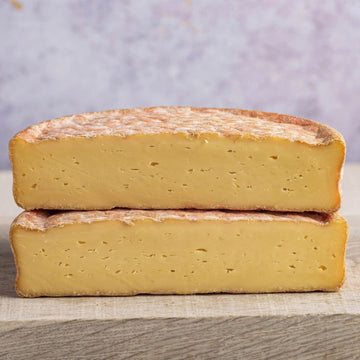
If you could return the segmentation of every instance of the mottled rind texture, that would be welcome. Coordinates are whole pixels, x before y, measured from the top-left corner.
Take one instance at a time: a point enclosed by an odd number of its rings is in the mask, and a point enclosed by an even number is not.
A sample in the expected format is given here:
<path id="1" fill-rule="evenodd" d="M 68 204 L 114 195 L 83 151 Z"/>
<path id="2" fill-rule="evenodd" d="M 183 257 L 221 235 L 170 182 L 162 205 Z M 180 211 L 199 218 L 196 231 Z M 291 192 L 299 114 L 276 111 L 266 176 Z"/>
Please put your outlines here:
<path id="1" fill-rule="evenodd" d="M 60 139 L 66 137 L 93 137 L 103 135 L 124 137 L 141 133 L 149 134 L 168 133 L 172 134 L 183 133 L 190 135 L 198 135 L 211 133 L 226 136 L 239 136 L 259 138 L 270 137 L 278 137 L 311 145 L 325 145 L 336 140 L 343 142 L 342 136 L 335 130 L 329 127 L 309 120 L 291 116 L 265 112 L 234 109 L 200 108 L 189 107 L 153 107 L 149 108 L 141 108 L 78 114 L 47 121 L 34 125 L 18 133 L 14 138 L 20 138 L 28 142 L 34 142 L 51 139 Z"/>
<path id="2" fill-rule="evenodd" d="M 228 222 L 237 221 L 280 221 L 303 222 L 309 222 L 321 225 L 325 225 L 335 220 L 344 220 L 340 214 L 336 213 L 331 214 L 321 213 L 295 213 L 271 212 L 222 211 L 190 210 L 136 210 L 115 209 L 106 211 L 71 211 L 59 212 L 39 210 L 27 211 L 20 214 L 13 222 L 13 226 L 18 226 L 30 230 L 45 231 L 50 228 L 63 226 L 76 223 L 90 223 L 100 221 L 119 221 L 130 225 L 137 221 L 148 220 L 159 222 L 167 220 L 209 221 L 224 221 Z"/>

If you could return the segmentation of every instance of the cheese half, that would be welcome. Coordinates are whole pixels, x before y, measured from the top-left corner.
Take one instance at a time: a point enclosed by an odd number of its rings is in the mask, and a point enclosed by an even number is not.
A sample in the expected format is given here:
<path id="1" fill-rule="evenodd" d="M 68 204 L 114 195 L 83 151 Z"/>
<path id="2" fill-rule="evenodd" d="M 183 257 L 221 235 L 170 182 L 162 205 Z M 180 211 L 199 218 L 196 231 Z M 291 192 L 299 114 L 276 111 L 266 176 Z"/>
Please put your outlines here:
<path id="1" fill-rule="evenodd" d="M 107 211 L 72 212 L 55 213 L 40 211 L 23 212 L 14 222 L 11 229 L 11 243 L 18 271 L 16 289 L 19 295 L 27 297 L 48 296 L 103 295 L 131 295 L 143 293 L 160 294 L 182 294 L 228 292 L 233 293 L 252 293 L 319 290 L 330 291 L 336 290 L 342 285 L 344 278 L 344 256 L 348 230 L 346 220 L 336 213 L 331 215 L 204 211 L 113 210 Z"/>
<path id="2" fill-rule="evenodd" d="M 170 209 L 187 208 L 210 209 L 301 211 L 335 212 L 340 206 L 340 181 L 345 152 L 344 140 L 338 132 L 326 126 L 311 121 L 290 116 L 243 110 L 165 107 L 151 108 L 90 113 L 60 118 L 35 125 L 17 134 L 10 142 L 10 154 L 14 178 L 14 196 L 18 205 L 28 210 L 41 208 L 78 210 L 107 209 L 118 207 L 141 209 Z"/>

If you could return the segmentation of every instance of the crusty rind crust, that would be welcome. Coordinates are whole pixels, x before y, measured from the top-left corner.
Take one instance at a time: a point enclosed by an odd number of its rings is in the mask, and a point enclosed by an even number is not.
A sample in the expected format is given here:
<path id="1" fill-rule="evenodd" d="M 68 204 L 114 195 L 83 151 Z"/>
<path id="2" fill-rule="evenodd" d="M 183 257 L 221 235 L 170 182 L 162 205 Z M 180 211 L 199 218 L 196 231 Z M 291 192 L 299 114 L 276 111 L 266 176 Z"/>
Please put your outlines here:
<path id="1" fill-rule="evenodd" d="M 341 138 L 338 142 L 340 147 L 342 161 L 338 164 L 337 177 L 337 182 L 338 186 L 337 193 L 337 198 L 335 203 L 333 207 L 333 211 L 337 211 L 341 208 L 342 198 L 342 190 L 341 186 L 343 177 L 344 166 L 346 157 L 346 145 L 344 140 L 342 136 L 340 134 Z"/>
<path id="2" fill-rule="evenodd" d="M 13 196 L 16 204 L 20 207 L 24 209 L 26 209 L 26 205 L 21 203 L 22 202 L 18 200 L 22 197 L 19 196 L 17 182 L 17 178 L 16 174 L 18 173 L 16 168 L 15 161 L 15 144 L 17 140 L 16 136 L 10 140 L 9 145 L 9 157 L 12 169 L 13 184 L 12 186 Z M 22 140 L 21 140 L 19 141 L 24 141 Z"/>
<path id="3" fill-rule="evenodd" d="M 13 138 L 21 138 L 29 142 L 33 142 L 49 138 L 57 138 L 50 130 L 53 124 L 61 124 L 76 116 L 80 118 L 85 123 L 95 118 L 104 118 L 116 116 L 121 122 L 121 118 L 129 115 L 141 118 L 141 114 L 156 117 L 156 112 L 160 111 L 166 113 L 160 115 L 164 118 L 169 111 L 169 124 L 176 118 L 181 129 L 181 113 L 177 115 L 173 112 L 190 111 L 195 113 L 194 117 L 200 121 L 194 125 L 190 125 L 185 131 L 170 129 L 166 133 L 179 133 L 184 132 L 193 135 L 207 134 L 200 128 L 208 126 L 201 122 L 201 116 L 210 116 L 214 111 L 217 116 L 228 115 L 264 120 L 275 123 L 282 124 L 297 125 L 299 132 L 304 131 L 310 132 L 318 140 L 318 144 L 327 144 L 333 141 L 339 141 L 345 145 L 344 139 L 340 133 L 332 128 L 314 121 L 298 117 L 287 115 L 260 111 L 225 108 L 175 107 L 151 107 L 147 108 L 142 108 L 111 110 L 98 112 L 84 113 L 76 115 L 71 115 L 45 121 L 31 126 L 17 133 Z M 221 130 L 222 125 L 226 125 L 227 119 L 226 120 L 211 124 L 219 126 L 219 130 L 213 132 L 229 136 L 234 135 L 235 129 L 225 129 Z M 258 137 L 258 135 L 245 132 L 244 137 Z M 122 131 L 122 136 L 127 136 L 126 127 Z M 156 123 L 150 122 L 149 126 L 156 127 Z M 140 129 L 133 131 L 136 133 L 143 132 L 140 126 Z M 271 133 L 260 137 L 273 136 Z M 43 131 L 48 131 L 47 138 L 44 134 Z M 148 127 L 143 131 L 147 133 Z M 151 133 L 157 133 L 156 130 Z M 88 136 L 86 133 L 82 135 Z M 104 135 L 100 133 L 97 135 Z"/>
<path id="4" fill-rule="evenodd" d="M 346 261 L 345 263 L 346 256 L 346 252 L 349 234 L 349 225 L 347 221 L 344 217 L 340 216 L 342 217 L 338 219 L 338 222 L 345 226 L 345 231 L 343 241 L 343 245 L 342 250 L 341 257 L 343 260 L 342 277 L 337 287 L 334 288 L 333 291 L 338 291 L 343 285 L 346 279 Z"/>
<path id="5" fill-rule="evenodd" d="M 79 223 L 83 223 L 87 224 L 96 222 L 107 221 L 116 221 L 132 226 L 135 222 L 148 220 L 156 222 L 163 222 L 169 220 L 178 220 L 194 222 L 211 221 L 223 222 L 246 221 L 279 221 L 297 222 L 295 223 L 308 222 L 318 225 L 327 225 L 333 222 L 341 222 L 346 220 L 338 213 L 316 213 L 312 212 L 298 213 L 274 212 L 268 212 L 235 211 L 225 210 L 220 211 L 214 210 L 140 210 L 115 209 L 104 211 L 95 210 L 87 211 L 51 211 L 41 210 L 25 211 L 18 215 L 13 222 L 12 227 L 20 227 L 27 230 L 46 231 L 51 228 L 62 227 Z"/>
<path id="6" fill-rule="evenodd" d="M 20 297 L 27 298 L 50 297 L 58 298 L 59 297 L 117 297 L 115 296 L 127 297 L 141 295 L 193 295 L 216 294 L 258 294 L 281 293 L 294 293 L 317 292 L 337 292 L 341 288 L 342 284 L 334 288 L 320 288 L 310 287 L 301 289 L 291 288 L 270 290 L 272 291 L 254 292 L 241 290 L 237 291 L 229 290 L 216 291 L 196 292 L 178 292 L 172 291 L 150 292 L 145 292 L 121 293 L 117 292 L 111 293 L 98 292 L 94 293 L 76 292 L 69 294 L 36 293 L 26 293 L 17 287 L 16 288 L 16 292 Z"/>
<path id="7" fill-rule="evenodd" d="M 15 246 L 15 234 L 18 228 L 15 223 L 16 219 L 15 219 L 11 225 L 9 233 L 9 238 L 10 246 L 14 256 L 14 260 L 17 271 L 17 273 L 15 281 L 15 290 L 18 295 L 22 297 L 35 297 L 36 295 L 35 296 L 27 294 L 21 291 L 19 284 L 20 279 L 22 270 L 19 264 L 18 258 Z"/>
<path id="8" fill-rule="evenodd" d="M 215 205 L 210 208 L 205 206 L 199 205 L 195 206 L 197 210 L 211 210 L 215 211 L 218 210 L 241 211 L 258 211 L 281 212 L 286 212 L 309 213 L 309 212 L 329 214 L 337 212 L 340 208 L 340 200 L 341 202 L 340 194 L 337 194 L 337 199 L 332 207 L 324 208 L 317 207 L 302 209 L 293 207 L 285 208 L 284 207 L 280 208 L 268 206 L 264 207 L 254 206 L 255 207 L 243 206 L 239 206 L 233 207 L 226 204 L 221 204 Z M 70 211 L 69 207 L 63 206 L 55 206 L 53 207 L 48 205 L 41 207 L 30 207 L 23 203 L 17 199 L 16 202 L 18 206 L 27 211 L 41 210 L 41 208 L 45 208 L 50 211 L 56 210 L 63 211 Z M 72 206 L 72 210 L 81 211 L 93 211 L 94 207 L 76 206 Z M 159 209 L 158 207 L 144 206 L 137 206 L 136 209 L 141 210 L 155 210 Z M 194 205 L 192 204 L 188 206 L 181 206 L 181 208 L 185 210 L 190 211 L 194 209 Z M 109 209 L 109 207 L 103 206 L 97 206 L 96 209 L 101 211 L 105 211 Z M 169 210 L 173 210 L 177 208 L 173 207 L 171 208 L 166 208 Z M 110 210 L 114 210 L 118 207 L 114 206 Z M 16 190 L 13 190 L 15 197 Z M 124 209 L 128 208 L 127 206 L 123 206 Z"/>

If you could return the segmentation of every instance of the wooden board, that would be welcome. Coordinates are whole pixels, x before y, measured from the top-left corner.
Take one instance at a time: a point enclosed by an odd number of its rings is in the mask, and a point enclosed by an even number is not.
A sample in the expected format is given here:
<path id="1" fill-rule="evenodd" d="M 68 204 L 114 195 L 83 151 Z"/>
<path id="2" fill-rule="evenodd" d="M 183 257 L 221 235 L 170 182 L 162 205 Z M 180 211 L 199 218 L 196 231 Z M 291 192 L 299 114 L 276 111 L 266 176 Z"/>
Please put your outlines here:
<path id="1" fill-rule="evenodd" d="M 360 165 L 346 168 L 344 187 L 344 214 L 350 222 L 350 235 L 347 253 L 347 279 L 341 291 L 336 293 L 237 295 L 158 296 L 77 298 L 56 298 L 23 299 L 17 297 L 14 291 L 15 268 L 8 240 L 8 231 L 11 217 L 0 217 L 0 359 L 198 359 L 360 359 L 360 210 L 357 205 L 360 199 Z M 0 177 L 0 187 L 2 178 L 10 185 L 8 175 Z M 17 208 L 8 202 L 10 212 Z M 2 203 L 0 210 L 8 208 Z"/>

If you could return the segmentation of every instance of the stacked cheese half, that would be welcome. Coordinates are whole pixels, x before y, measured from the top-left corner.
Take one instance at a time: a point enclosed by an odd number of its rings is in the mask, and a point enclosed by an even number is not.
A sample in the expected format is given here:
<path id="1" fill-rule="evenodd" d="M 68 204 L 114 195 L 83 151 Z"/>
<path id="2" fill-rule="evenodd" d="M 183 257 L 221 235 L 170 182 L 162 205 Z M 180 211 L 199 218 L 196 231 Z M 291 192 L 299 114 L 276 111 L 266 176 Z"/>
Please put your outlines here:
<path id="1" fill-rule="evenodd" d="M 177 294 L 228 292 L 334 291 L 342 285 L 345 272 L 344 259 L 348 228 L 345 219 L 336 212 L 340 206 L 340 183 L 345 153 L 344 139 L 334 129 L 305 119 L 269 113 L 229 109 L 213 109 L 182 107 L 157 107 L 82 114 L 55 119 L 32 126 L 16 135 L 10 142 L 10 155 L 13 169 L 15 201 L 25 210 L 12 224 L 10 238 L 18 272 L 15 288 L 20 296 L 129 295 L 142 293 Z"/>

